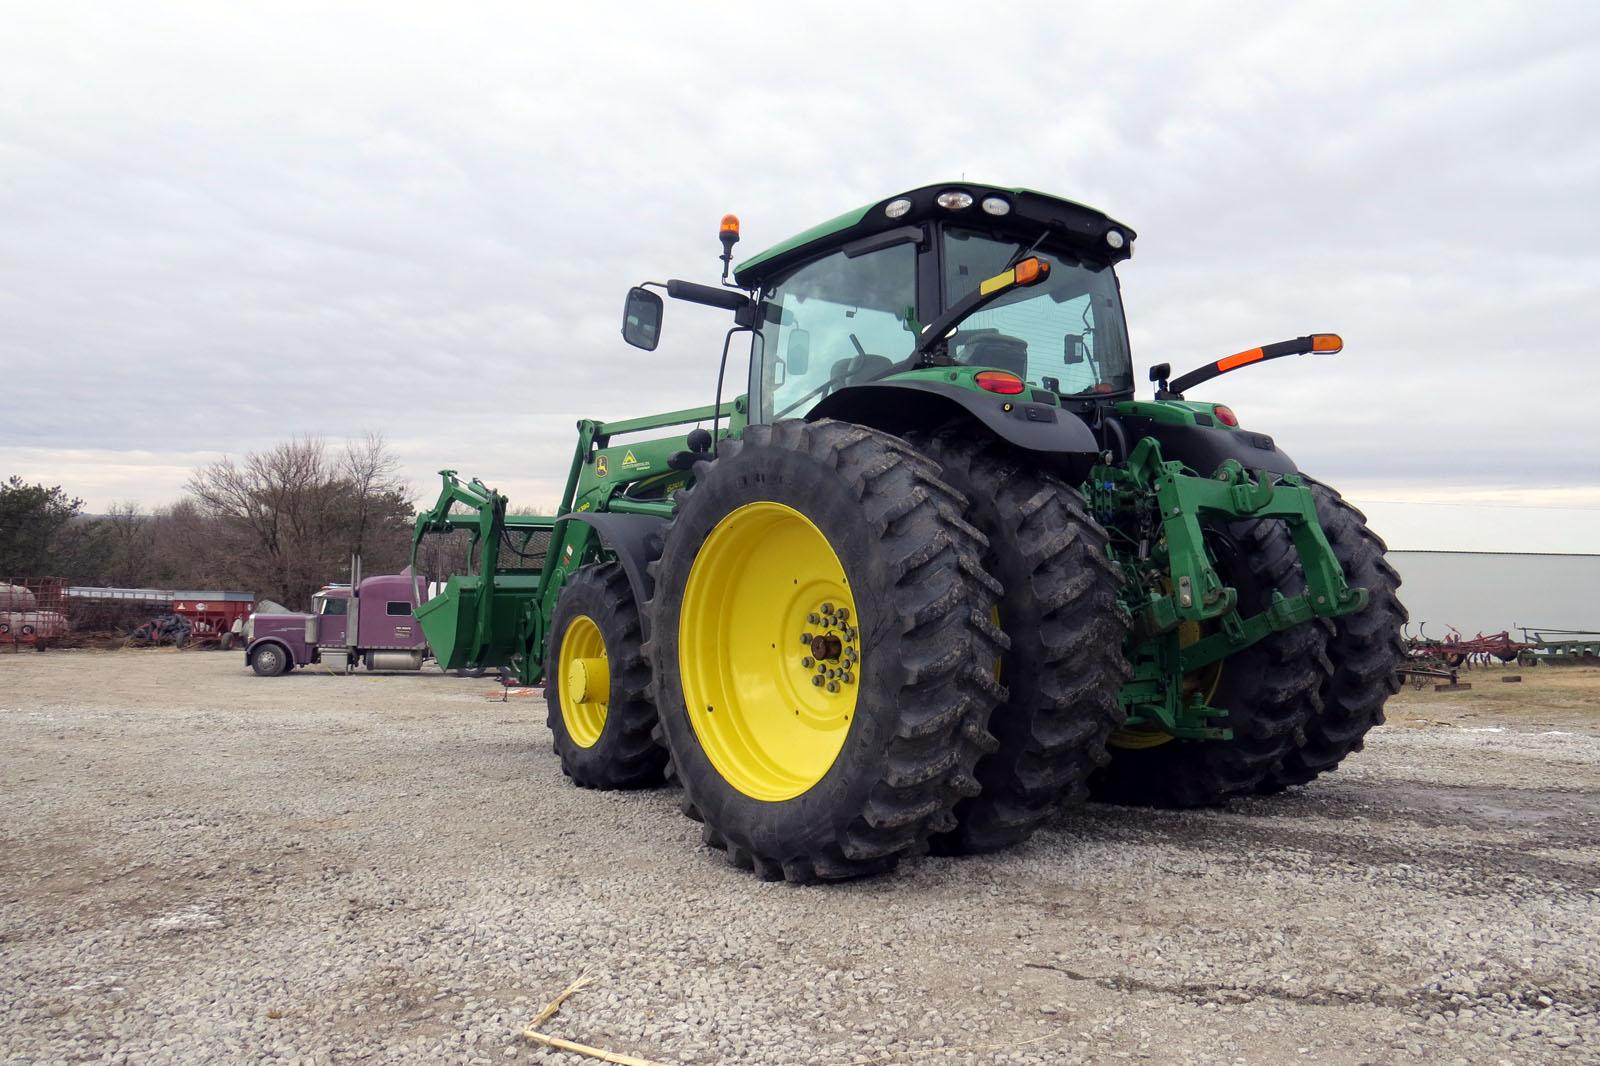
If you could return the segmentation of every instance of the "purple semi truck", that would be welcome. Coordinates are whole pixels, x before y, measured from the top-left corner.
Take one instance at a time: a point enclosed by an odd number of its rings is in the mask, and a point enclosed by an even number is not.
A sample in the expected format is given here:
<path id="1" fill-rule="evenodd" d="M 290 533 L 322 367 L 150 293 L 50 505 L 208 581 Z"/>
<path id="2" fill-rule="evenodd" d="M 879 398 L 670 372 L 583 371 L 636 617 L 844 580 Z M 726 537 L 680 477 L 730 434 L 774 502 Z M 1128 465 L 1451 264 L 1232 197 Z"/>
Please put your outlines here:
<path id="1" fill-rule="evenodd" d="M 251 613 L 245 625 L 246 661 L 259 676 L 275 676 L 311 663 L 330 662 L 349 672 L 359 664 L 370 670 L 419 670 L 429 651 L 413 613 L 427 595 L 427 582 L 409 568 L 400 574 L 368 577 L 352 585 L 327 585 L 313 596 L 313 613 Z"/>

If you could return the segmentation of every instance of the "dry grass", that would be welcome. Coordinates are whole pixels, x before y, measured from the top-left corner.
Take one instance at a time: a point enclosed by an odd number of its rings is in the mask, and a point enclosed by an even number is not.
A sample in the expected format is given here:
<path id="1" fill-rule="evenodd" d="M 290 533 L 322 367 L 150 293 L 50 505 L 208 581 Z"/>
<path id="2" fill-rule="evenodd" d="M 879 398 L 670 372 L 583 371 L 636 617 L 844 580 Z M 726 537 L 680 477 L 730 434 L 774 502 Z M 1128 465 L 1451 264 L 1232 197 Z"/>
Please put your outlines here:
<path id="1" fill-rule="evenodd" d="M 1408 684 L 1387 706 L 1387 717 L 1392 724 L 1417 726 L 1440 722 L 1453 724 L 1479 715 L 1512 716 L 1529 726 L 1583 723 L 1600 728 L 1600 668 L 1544 666 L 1530 668 L 1513 665 L 1465 668 L 1458 673 L 1460 681 L 1474 686 L 1468 691 L 1434 692 L 1432 678 L 1420 689 Z M 1502 677 L 1521 676 L 1522 682 L 1506 683 Z"/>

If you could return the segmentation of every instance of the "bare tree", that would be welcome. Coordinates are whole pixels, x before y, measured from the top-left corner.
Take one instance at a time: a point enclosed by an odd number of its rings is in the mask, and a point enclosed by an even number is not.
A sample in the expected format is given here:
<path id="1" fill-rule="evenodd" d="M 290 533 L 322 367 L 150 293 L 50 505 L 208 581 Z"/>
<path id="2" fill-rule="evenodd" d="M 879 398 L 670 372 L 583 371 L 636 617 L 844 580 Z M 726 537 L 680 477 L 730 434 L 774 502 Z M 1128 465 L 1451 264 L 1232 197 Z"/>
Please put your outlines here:
<path id="1" fill-rule="evenodd" d="M 410 504 L 404 483 L 397 477 L 398 464 L 379 435 L 371 435 L 334 457 L 321 437 L 300 437 L 235 461 L 229 457 L 195 470 L 187 488 L 197 514 L 206 524 L 207 542 L 200 550 L 218 576 L 291 606 L 305 606 L 315 588 L 346 573 L 352 553 L 362 553 L 368 573 L 398 568 L 407 552 Z"/>

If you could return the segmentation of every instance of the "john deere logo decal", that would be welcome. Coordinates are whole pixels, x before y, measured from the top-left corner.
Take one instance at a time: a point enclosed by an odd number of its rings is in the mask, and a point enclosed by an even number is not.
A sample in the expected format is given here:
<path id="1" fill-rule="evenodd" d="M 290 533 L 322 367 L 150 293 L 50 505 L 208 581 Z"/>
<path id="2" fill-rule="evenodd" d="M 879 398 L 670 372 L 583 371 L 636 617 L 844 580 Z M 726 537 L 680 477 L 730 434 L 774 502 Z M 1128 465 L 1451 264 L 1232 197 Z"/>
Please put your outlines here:
<path id="1" fill-rule="evenodd" d="M 608 458 L 604 453 L 597 456 L 595 464 L 597 477 L 606 477 L 608 472 Z"/>

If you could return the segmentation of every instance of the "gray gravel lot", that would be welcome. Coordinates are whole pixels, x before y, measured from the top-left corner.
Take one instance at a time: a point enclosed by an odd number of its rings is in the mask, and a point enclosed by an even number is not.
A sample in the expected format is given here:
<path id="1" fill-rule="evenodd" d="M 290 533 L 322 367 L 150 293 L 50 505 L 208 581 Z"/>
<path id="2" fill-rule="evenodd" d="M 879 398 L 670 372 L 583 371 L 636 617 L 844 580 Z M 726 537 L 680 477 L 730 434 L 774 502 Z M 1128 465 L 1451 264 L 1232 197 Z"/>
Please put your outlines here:
<path id="1" fill-rule="evenodd" d="M 550 751 L 542 698 L 489 702 L 492 682 L 439 676 L 250 676 L 237 654 L 51 652 L 0 657 L 0 1061 L 23 1062 L 587 1062 L 529 1045 L 517 1032 L 537 1009 L 585 969 L 595 977 L 545 1028 L 553 1034 L 670 1063 L 1064 1063 L 1127 1059 L 1159 1062 L 1510 1063 L 1600 1061 L 1600 716 L 1581 698 L 1531 685 L 1516 697 L 1550 712 L 1531 715 L 1500 693 L 1415 697 L 1333 781 L 1203 814 L 1091 807 L 1064 818 L 1025 847 L 982 859 L 916 861 L 889 878 L 816 889 L 758 882 L 704 848 L 671 791 L 605 795 L 569 787 Z"/>

